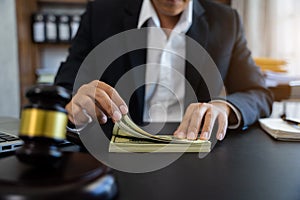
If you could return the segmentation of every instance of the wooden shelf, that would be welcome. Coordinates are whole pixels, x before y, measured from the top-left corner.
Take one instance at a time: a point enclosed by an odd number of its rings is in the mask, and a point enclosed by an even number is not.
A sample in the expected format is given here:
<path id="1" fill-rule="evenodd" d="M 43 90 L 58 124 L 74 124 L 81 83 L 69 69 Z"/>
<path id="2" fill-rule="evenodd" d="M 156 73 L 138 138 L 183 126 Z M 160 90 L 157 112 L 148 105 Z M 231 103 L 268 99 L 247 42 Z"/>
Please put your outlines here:
<path id="1" fill-rule="evenodd" d="M 31 19 L 32 13 L 38 12 L 41 8 L 48 7 L 55 8 L 59 8 L 62 6 L 66 7 L 66 9 L 77 9 L 77 7 L 84 8 L 88 0 L 25 0 L 16 0 L 17 19 L 18 33 L 18 40 L 19 62 L 20 86 L 21 108 L 29 102 L 25 97 L 25 94 L 28 88 L 35 84 L 37 80 L 36 72 L 36 68 L 41 66 L 41 52 L 45 50 L 54 48 L 61 49 L 68 49 L 71 44 L 65 43 L 54 43 L 40 44 L 32 42 L 31 29 Z"/>
<path id="2" fill-rule="evenodd" d="M 69 48 L 70 46 L 70 44 L 68 43 L 36 43 L 37 47 L 40 48 L 58 48 L 56 47 L 61 48 Z"/>

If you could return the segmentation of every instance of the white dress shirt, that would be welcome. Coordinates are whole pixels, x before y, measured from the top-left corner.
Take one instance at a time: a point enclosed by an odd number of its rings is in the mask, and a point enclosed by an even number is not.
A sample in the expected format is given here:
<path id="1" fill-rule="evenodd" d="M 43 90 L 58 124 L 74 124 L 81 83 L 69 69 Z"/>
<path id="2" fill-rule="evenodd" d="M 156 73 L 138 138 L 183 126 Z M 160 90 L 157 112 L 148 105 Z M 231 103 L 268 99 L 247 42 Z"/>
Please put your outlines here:
<path id="1" fill-rule="evenodd" d="M 153 27 L 148 29 L 148 38 L 147 61 L 145 79 L 146 86 L 145 89 L 144 109 L 143 120 L 146 122 L 181 122 L 184 114 L 185 78 L 185 63 L 186 45 L 185 34 L 191 26 L 192 22 L 193 3 L 190 1 L 187 7 L 183 12 L 178 22 L 168 37 L 165 32 L 161 29 L 159 18 L 150 0 L 144 0 L 142 5 L 137 28 L 141 28 L 146 22 L 148 27 Z M 233 106 L 225 101 L 222 101 L 227 103 L 236 114 L 239 123 L 230 128 L 235 128 L 239 126 L 241 120 L 241 116 L 238 110 Z"/>
<path id="2" fill-rule="evenodd" d="M 145 102 L 143 120 L 146 122 L 180 122 L 184 113 L 185 79 L 185 34 L 192 24 L 192 0 L 182 14 L 178 22 L 168 37 L 165 32 L 161 29 L 160 22 L 156 12 L 150 0 L 144 0 L 139 19 L 138 28 L 141 28 L 144 23 L 147 23 L 147 27 L 153 27 L 148 30 L 148 39 L 147 62 L 146 73 Z"/>

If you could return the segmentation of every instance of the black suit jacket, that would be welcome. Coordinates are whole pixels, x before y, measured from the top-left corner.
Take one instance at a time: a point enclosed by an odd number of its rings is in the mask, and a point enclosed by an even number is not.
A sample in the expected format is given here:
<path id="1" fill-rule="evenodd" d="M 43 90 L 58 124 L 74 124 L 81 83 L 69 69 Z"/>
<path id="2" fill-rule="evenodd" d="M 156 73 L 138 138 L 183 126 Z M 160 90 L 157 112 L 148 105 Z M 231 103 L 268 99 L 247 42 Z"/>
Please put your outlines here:
<path id="1" fill-rule="evenodd" d="M 258 118 L 270 115 L 272 104 L 272 96 L 265 86 L 263 77 L 259 69 L 254 63 L 251 57 L 251 53 L 248 49 L 241 22 L 237 12 L 229 7 L 206 0 L 194 0 L 193 13 L 193 23 L 190 29 L 188 30 L 187 35 L 203 46 L 216 64 L 224 82 L 227 92 L 226 100 L 234 105 L 240 112 L 242 116 L 242 123 L 240 128 L 243 128 L 254 123 Z M 80 27 L 69 51 L 69 55 L 66 62 L 62 63 L 55 79 L 55 84 L 65 87 L 71 90 L 76 90 L 73 85 L 78 71 L 82 62 L 91 51 L 99 44 L 114 35 L 127 30 L 134 29 L 137 27 L 140 9 L 142 4 L 142 0 L 97 0 L 88 3 L 86 12 L 83 14 Z M 136 66 L 146 63 L 146 49 L 140 49 L 121 56 L 112 63 L 108 68 L 100 79 L 114 86 L 124 73 Z M 206 85 L 194 66 L 187 62 L 185 76 L 190 83 L 197 95 L 197 100 L 202 102 L 211 100 Z M 132 96 L 129 105 L 131 115 L 135 122 L 142 123 L 144 95 L 144 87 L 140 87 Z M 189 51 L 187 46 L 187 57 L 197 56 L 197 52 Z M 144 82 L 144 74 L 140 74 L 140 79 Z"/>

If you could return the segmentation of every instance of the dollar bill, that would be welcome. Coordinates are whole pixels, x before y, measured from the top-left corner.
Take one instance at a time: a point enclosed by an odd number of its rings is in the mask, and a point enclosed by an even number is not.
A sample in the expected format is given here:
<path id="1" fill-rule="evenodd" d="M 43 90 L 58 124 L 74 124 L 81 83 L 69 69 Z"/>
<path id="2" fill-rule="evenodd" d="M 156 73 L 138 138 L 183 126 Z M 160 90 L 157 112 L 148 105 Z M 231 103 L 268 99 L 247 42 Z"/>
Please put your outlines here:
<path id="1" fill-rule="evenodd" d="M 116 123 L 114 127 L 113 134 L 116 136 L 129 136 L 137 138 L 146 139 L 160 142 L 177 143 L 196 143 L 202 140 L 194 140 L 180 139 L 175 137 L 171 135 L 155 135 L 147 132 L 142 129 L 131 120 L 128 115 L 124 115 L 120 121 Z"/>

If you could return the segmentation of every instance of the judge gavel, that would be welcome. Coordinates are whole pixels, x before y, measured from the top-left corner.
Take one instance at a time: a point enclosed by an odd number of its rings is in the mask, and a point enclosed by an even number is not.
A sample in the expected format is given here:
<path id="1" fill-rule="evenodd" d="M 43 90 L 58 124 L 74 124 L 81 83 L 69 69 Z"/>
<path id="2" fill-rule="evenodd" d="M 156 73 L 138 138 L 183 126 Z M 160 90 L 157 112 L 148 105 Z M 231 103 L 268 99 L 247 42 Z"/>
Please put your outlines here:
<path id="1" fill-rule="evenodd" d="M 20 161 L 36 166 L 43 166 L 52 167 L 58 166 L 62 157 L 62 153 L 57 149 L 57 144 L 65 140 L 66 136 L 66 127 L 68 120 L 66 111 L 64 107 L 71 100 L 71 93 L 64 88 L 59 86 L 42 84 L 31 87 L 27 92 L 26 95 L 30 103 L 22 109 L 20 126 L 19 131 L 19 137 L 24 141 L 24 145 L 16 151 L 16 155 Z"/>

